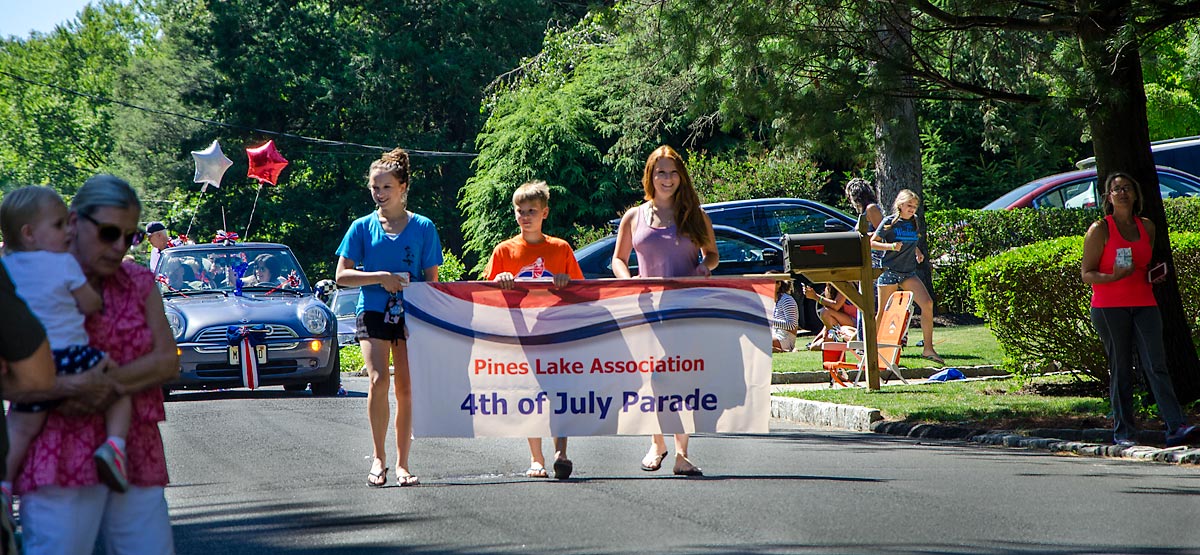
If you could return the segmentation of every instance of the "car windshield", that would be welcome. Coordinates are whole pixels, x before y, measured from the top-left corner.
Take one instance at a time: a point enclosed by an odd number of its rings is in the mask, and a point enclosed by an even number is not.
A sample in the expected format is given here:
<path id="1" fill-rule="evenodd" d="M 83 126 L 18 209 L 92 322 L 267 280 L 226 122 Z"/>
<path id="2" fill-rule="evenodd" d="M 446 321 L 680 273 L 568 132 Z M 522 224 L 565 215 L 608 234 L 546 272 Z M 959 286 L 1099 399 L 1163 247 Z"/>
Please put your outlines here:
<path id="1" fill-rule="evenodd" d="M 356 315 L 356 307 L 359 295 L 357 289 L 352 290 L 340 290 L 336 295 L 333 303 L 332 310 L 337 318 L 339 318 Z"/>
<path id="2" fill-rule="evenodd" d="M 229 248 L 214 245 L 211 249 L 199 248 L 167 249 L 159 266 L 161 272 L 156 277 L 160 290 L 164 293 L 184 293 L 209 290 L 233 291 L 239 279 L 244 289 L 248 288 L 256 291 L 304 291 L 309 289 L 309 285 L 293 254 L 287 248 Z M 240 278 L 237 274 L 238 269 L 242 270 Z"/>

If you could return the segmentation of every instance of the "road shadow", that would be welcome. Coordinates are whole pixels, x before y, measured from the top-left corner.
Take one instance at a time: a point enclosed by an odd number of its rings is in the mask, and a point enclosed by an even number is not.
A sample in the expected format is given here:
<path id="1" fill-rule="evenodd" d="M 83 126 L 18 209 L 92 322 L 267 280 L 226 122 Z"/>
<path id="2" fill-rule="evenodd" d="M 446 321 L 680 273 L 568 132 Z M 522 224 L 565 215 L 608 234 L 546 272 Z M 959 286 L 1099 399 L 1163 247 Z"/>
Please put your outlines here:
<path id="1" fill-rule="evenodd" d="M 346 390 L 344 394 L 333 396 L 314 396 L 309 390 L 293 392 L 273 387 L 269 389 L 250 390 L 246 389 L 190 390 L 173 390 L 163 401 L 168 402 L 208 401 L 215 400 L 259 399 L 288 399 L 305 398 L 328 399 L 367 398 L 366 393 Z"/>

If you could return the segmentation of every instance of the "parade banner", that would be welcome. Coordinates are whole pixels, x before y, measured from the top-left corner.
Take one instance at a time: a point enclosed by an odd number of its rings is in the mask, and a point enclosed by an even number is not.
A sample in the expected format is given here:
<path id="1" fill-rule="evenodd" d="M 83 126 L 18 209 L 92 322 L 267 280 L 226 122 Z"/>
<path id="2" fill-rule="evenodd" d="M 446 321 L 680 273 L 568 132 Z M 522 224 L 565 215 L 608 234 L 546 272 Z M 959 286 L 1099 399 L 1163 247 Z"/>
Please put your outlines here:
<path id="1" fill-rule="evenodd" d="M 507 292 L 493 282 L 413 283 L 404 290 L 405 321 L 410 334 L 407 343 L 412 388 L 414 435 L 421 437 L 533 437 L 712 432 L 767 433 L 770 409 L 771 339 L 768 316 L 774 308 L 774 279 L 766 278 L 682 279 L 579 280 L 559 289 L 546 282 L 518 282 Z"/>

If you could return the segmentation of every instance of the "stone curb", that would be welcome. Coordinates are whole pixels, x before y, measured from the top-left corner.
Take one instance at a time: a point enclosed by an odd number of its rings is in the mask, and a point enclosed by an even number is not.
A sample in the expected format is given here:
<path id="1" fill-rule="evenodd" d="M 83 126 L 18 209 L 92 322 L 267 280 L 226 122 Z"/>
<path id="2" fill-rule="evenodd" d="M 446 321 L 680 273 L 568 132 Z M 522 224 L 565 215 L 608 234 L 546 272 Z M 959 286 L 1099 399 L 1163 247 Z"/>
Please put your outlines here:
<path id="1" fill-rule="evenodd" d="M 1101 429 L 1074 430 L 1064 429 L 1036 429 L 1019 433 L 941 425 L 884 421 L 879 410 L 866 407 L 812 401 L 772 395 L 771 402 L 771 417 L 803 424 L 822 426 L 916 438 L 968 441 L 984 445 L 1046 450 L 1050 452 L 1193 465 L 1200 465 L 1200 448 L 1179 447 L 1161 448 L 1145 445 L 1124 447 L 1108 444 L 1112 432 Z"/>

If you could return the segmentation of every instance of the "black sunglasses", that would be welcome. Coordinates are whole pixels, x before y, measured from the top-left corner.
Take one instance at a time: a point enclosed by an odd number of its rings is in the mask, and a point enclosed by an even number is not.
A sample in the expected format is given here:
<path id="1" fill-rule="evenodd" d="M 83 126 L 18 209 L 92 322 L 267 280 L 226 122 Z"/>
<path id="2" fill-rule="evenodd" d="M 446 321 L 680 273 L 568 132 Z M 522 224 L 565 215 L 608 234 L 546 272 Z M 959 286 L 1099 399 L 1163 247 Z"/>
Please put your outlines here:
<path id="1" fill-rule="evenodd" d="M 88 214 L 83 212 L 78 212 L 79 215 L 90 222 L 97 227 L 97 236 L 103 242 L 110 244 L 115 243 L 123 238 L 126 248 L 138 245 L 142 242 L 145 234 L 142 230 L 136 230 L 124 235 L 122 229 L 116 225 L 101 223 Z"/>

